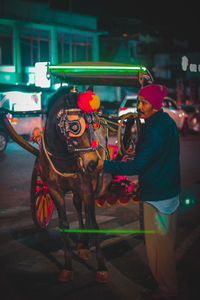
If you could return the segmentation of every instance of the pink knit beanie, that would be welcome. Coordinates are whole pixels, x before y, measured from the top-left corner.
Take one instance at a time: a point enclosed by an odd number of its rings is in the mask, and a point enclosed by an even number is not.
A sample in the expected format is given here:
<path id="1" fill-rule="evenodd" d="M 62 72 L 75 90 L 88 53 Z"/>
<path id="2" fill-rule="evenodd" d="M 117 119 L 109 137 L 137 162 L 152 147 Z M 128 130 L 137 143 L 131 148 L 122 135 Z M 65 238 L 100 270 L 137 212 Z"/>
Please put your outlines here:
<path id="1" fill-rule="evenodd" d="M 168 93 L 169 92 L 168 88 L 162 85 L 152 84 L 144 87 L 139 91 L 138 95 L 142 96 L 143 97 L 149 102 L 153 105 L 153 107 L 159 110 L 161 109 L 164 98 Z"/>

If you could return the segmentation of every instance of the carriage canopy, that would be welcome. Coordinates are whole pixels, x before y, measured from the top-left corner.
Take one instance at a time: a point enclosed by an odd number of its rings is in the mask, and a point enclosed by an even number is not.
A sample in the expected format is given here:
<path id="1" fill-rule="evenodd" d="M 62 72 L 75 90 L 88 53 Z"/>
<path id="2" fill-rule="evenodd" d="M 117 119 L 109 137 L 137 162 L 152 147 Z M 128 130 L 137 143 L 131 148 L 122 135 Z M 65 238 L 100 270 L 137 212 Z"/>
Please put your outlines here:
<path id="1" fill-rule="evenodd" d="M 144 84 L 149 84 L 153 82 L 153 78 L 149 70 L 145 66 L 141 65 L 124 64 L 120 63 L 106 62 L 75 62 L 73 63 L 68 63 L 64 64 L 54 65 L 49 64 L 47 67 L 48 72 L 48 76 L 53 75 L 57 77 L 61 80 L 70 84 L 81 85 L 95 85 L 118 86 L 122 86 L 139 87 Z"/>

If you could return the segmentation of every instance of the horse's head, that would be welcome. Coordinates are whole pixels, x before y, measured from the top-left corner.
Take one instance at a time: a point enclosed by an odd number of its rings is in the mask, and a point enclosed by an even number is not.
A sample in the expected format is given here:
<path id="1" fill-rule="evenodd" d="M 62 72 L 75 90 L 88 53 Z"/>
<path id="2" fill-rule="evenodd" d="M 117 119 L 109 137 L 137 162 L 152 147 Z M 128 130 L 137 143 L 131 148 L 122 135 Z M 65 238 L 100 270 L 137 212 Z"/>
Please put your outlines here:
<path id="1" fill-rule="evenodd" d="M 105 158 L 105 149 L 107 137 L 107 131 L 101 127 L 99 118 L 94 112 L 86 113 L 76 108 L 72 109 L 62 109 L 58 112 L 57 117 L 58 122 L 57 124 L 58 130 L 63 136 L 65 140 L 67 151 L 74 154 L 78 155 L 79 165 L 81 169 L 90 173 L 95 171 L 99 158 Z"/>
<path id="2" fill-rule="evenodd" d="M 45 137 L 50 149 L 54 153 L 65 153 L 66 157 L 75 156 L 80 170 L 81 169 L 85 172 L 91 173 L 95 171 L 99 158 L 103 159 L 105 158 L 107 135 L 107 129 L 100 124 L 100 119 L 96 113 L 92 111 L 86 112 L 79 108 L 77 104 L 78 94 L 77 92 L 72 92 L 68 89 L 65 88 L 57 92 L 53 97 L 47 116 L 47 123 L 45 131 Z"/>
<path id="3" fill-rule="evenodd" d="M 45 146 L 48 152 L 53 155 L 54 167 L 66 173 L 78 172 L 81 174 L 91 182 L 93 186 L 94 195 L 97 195 L 101 192 L 106 190 L 108 180 L 105 180 L 105 173 L 103 177 L 103 172 L 96 169 L 99 159 L 105 159 L 107 155 L 108 130 L 105 126 L 101 124 L 101 120 L 95 112 L 85 112 L 77 106 L 78 93 L 73 93 L 69 90 L 63 90 L 57 92 L 50 101 L 50 108 L 47 114 L 47 120 L 45 128 L 44 137 Z"/>

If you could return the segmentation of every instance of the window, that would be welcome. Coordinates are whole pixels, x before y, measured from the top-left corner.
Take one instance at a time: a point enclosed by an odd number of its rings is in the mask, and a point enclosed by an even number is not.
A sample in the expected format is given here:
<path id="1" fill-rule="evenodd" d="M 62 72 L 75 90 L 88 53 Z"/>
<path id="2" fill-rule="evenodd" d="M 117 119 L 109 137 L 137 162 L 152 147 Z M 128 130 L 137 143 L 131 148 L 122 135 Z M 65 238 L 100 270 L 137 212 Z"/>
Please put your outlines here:
<path id="1" fill-rule="evenodd" d="M 173 109 L 177 109 L 177 105 L 176 107 L 175 103 L 173 103 L 173 102 L 169 100 L 168 102 L 169 104 L 169 108 Z"/>
<path id="2" fill-rule="evenodd" d="M 77 35 L 73 35 L 68 33 L 58 33 L 58 59 L 59 63 L 63 63 L 68 62 L 71 60 L 70 55 L 70 48 L 72 45 L 72 61 L 91 61 L 92 59 L 92 38 L 88 36 Z"/>
<path id="3" fill-rule="evenodd" d="M 13 65 L 12 50 L 12 34 L 13 36 L 12 28 L 13 27 L 9 26 L 0 25 L 0 65 Z"/>
<path id="4" fill-rule="evenodd" d="M 131 99 L 127 100 L 127 101 L 125 105 L 127 107 L 137 107 L 137 99 Z"/>
<path id="5" fill-rule="evenodd" d="M 21 52 L 22 66 L 34 66 L 36 62 L 50 61 L 50 32 L 45 30 L 41 30 L 30 28 L 21 28 L 20 36 L 21 48 Z"/>
<path id="6" fill-rule="evenodd" d="M 165 100 L 163 102 L 163 107 L 169 107 L 168 102 L 169 101 Z"/>
<path id="7" fill-rule="evenodd" d="M 72 39 L 72 35 L 65 33 L 58 33 L 58 62 L 61 63 L 69 62 L 70 60 L 70 44 Z"/>
<path id="8" fill-rule="evenodd" d="M 78 35 L 74 35 L 73 38 L 73 61 L 91 61 L 92 59 L 92 38 L 90 37 Z"/>

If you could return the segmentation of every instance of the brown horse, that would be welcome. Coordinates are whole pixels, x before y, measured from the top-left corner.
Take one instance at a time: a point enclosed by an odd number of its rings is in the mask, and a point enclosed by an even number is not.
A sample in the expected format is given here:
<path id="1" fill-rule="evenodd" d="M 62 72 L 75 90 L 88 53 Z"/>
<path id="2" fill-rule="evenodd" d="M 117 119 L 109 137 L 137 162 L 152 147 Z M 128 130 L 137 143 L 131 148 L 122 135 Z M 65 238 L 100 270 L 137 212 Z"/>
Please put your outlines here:
<path id="1" fill-rule="evenodd" d="M 72 92 L 69 88 L 63 87 L 50 99 L 50 103 L 47 115 L 47 119 L 43 136 L 41 149 L 39 159 L 39 163 L 41 167 L 41 178 L 48 183 L 48 191 L 57 209 L 59 220 L 59 226 L 62 230 L 61 232 L 64 243 L 64 256 L 65 260 L 64 267 L 58 279 L 66 282 L 73 279 L 73 274 L 69 235 L 65 230 L 69 229 L 69 224 L 66 212 L 64 197 L 67 191 L 72 191 L 74 205 L 77 211 L 79 224 L 79 229 L 98 229 L 95 214 L 95 198 L 102 196 L 106 189 L 105 178 L 96 168 L 99 158 L 106 159 L 107 129 L 101 123 L 99 117 L 94 113 L 85 113 L 77 107 L 77 102 L 78 92 Z M 94 234 L 96 250 L 97 266 L 97 273 L 96 280 L 99 282 L 108 282 L 108 274 L 100 246 L 99 238 L 99 234 Z M 87 258 L 89 251 L 88 243 L 89 237 L 87 233 L 83 233 L 78 242 L 78 250 L 81 258 Z M 84 203 L 85 215 L 86 220 L 84 225 L 82 214 L 82 203 Z"/>

